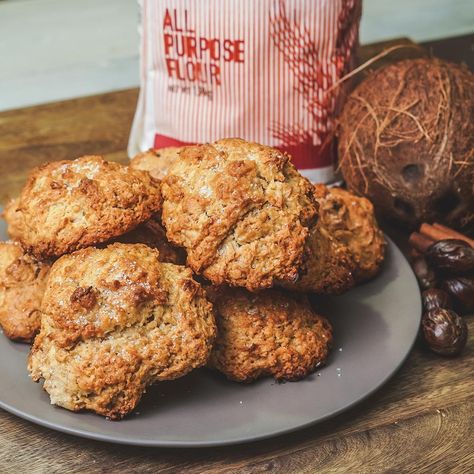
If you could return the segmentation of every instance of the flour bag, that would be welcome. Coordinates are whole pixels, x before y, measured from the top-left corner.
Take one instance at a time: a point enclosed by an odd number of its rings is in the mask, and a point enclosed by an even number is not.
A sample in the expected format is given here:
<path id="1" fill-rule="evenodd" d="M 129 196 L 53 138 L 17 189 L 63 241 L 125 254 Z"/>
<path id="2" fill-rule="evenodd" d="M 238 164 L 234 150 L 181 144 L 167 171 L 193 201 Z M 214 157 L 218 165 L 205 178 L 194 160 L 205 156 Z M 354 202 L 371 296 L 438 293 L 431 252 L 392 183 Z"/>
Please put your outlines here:
<path id="1" fill-rule="evenodd" d="M 361 0 L 141 0 L 141 88 L 128 148 L 130 156 L 147 149 L 210 142 L 221 138 L 238 137 L 276 147 L 290 154 L 294 163 L 304 175 L 316 182 L 330 182 L 334 176 L 335 147 L 333 141 L 335 118 L 343 100 L 344 88 L 336 83 L 353 68 L 355 49 L 358 43 L 358 29 L 361 12 Z"/>

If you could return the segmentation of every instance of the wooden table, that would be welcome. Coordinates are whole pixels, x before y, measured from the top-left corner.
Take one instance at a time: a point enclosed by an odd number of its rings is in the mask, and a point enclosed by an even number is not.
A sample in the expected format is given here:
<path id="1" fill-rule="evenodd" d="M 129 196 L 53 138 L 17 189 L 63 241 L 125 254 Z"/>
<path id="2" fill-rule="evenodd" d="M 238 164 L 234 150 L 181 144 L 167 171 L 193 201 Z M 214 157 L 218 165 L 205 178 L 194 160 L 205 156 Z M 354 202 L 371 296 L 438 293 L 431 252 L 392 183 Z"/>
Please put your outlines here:
<path id="1" fill-rule="evenodd" d="M 402 368 L 384 387 L 363 403 L 331 420 L 292 434 L 251 444 L 213 449 L 157 449 L 120 446 L 77 438 L 37 426 L 0 410 L 0 473 L 40 472 L 57 473 L 68 472 L 242 472 L 394 472 L 465 473 L 474 471 L 474 316 L 467 318 L 470 332 L 468 346 L 461 357 L 453 359 L 439 358 L 416 345 Z M 102 154 L 108 159 L 123 161 L 127 159 L 125 150 L 138 92 L 133 89 L 0 113 L 0 204 L 18 193 L 29 169 L 45 161 L 75 158 L 84 154 Z M 464 60 L 472 66 L 474 35 L 431 43 L 426 48 L 448 59 Z M 366 46 L 361 51 L 361 57 L 370 57 L 394 42 Z M 421 53 L 413 49 L 395 53 L 399 57 Z"/>

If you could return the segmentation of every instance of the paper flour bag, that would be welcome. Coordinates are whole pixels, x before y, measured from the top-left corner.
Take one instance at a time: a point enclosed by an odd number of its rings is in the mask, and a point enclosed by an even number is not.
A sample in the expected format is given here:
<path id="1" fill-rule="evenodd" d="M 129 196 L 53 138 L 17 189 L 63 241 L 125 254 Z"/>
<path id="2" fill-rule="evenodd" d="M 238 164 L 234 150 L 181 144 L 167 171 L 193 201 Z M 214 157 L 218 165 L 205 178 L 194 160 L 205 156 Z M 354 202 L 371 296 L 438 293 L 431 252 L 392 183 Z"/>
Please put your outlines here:
<path id="1" fill-rule="evenodd" d="M 129 144 L 129 156 L 148 149 L 208 142 L 227 137 L 238 137 L 276 147 L 289 153 L 302 173 L 314 181 L 327 183 L 333 179 L 335 148 L 333 142 L 334 120 L 343 99 L 343 87 L 335 87 L 336 82 L 351 69 L 357 41 L 362 0 L 141 0 L 141 89 Z"/>

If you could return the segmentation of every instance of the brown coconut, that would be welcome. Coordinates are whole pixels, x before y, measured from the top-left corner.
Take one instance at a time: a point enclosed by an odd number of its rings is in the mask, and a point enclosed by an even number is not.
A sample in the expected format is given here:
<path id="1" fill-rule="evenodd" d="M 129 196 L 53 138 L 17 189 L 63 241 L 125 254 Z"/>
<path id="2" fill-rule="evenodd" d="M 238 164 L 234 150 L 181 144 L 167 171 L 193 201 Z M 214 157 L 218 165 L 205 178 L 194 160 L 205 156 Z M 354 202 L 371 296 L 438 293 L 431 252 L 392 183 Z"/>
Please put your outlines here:
<path id="1" fill-rule="evenodd" d="M 339 138 L 339 158 L 340 168 L 349 188 L 357 194 L 368 197 L 374 204 L 378 214 L 412 226 L 428 221 L 438 221 L 457 228 L 473 228 L 474 218 L 474 75 L 463 66 L 452 64 L 436 59 L 414 59 L 398 62 L 376 71 L 367 77 L 350 95 L 341 115 L 338 132 Z"/>

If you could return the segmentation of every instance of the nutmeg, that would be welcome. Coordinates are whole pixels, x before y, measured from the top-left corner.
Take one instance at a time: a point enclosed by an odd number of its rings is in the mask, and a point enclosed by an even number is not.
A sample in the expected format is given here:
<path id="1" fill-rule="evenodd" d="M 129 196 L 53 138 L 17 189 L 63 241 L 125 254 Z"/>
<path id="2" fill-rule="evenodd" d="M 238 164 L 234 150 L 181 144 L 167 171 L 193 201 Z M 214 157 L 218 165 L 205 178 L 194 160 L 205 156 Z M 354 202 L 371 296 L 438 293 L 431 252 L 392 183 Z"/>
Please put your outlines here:
<path id="1" fill-rule="evenodd" d="M 452 309 L 452 303 L 450 295 L 445 291 L 441 289 L 431 288 L 423 291 L 422 295 L 423 310 L 428 311 L 437 308 Z"/>
<path id="2" fill-rule="evenodd" d="M 430 246 L 425 253 L 425 257 L 428 263 L 437 270 L 443 273 L 454 275 L 468 274 L 474 271 L 474 248 L 464 241 L 456 239 L 443 239 Z"/>
<path id="3" fill-rule="evenodd" d="M 458 314 L 451 310 L 442 308 L 436 308 L 426 311 L 423 315 L 421 325 L 423 336 L 427 344 L 432 351 L 440 355 L 447 356 L 454 356 L 461 353 L 466 344 L 467 338 L 467 326 L 464 320 Z"/>
<path id="4" fill-rule="evenodd" d="M 444 280 L 441 284 L 442 288 L 453 296 L 458 303 L 462 311 L 469 312 L 474 311 L 474 276 L 460 276 L 458 277 L 454 277 Z"/>

